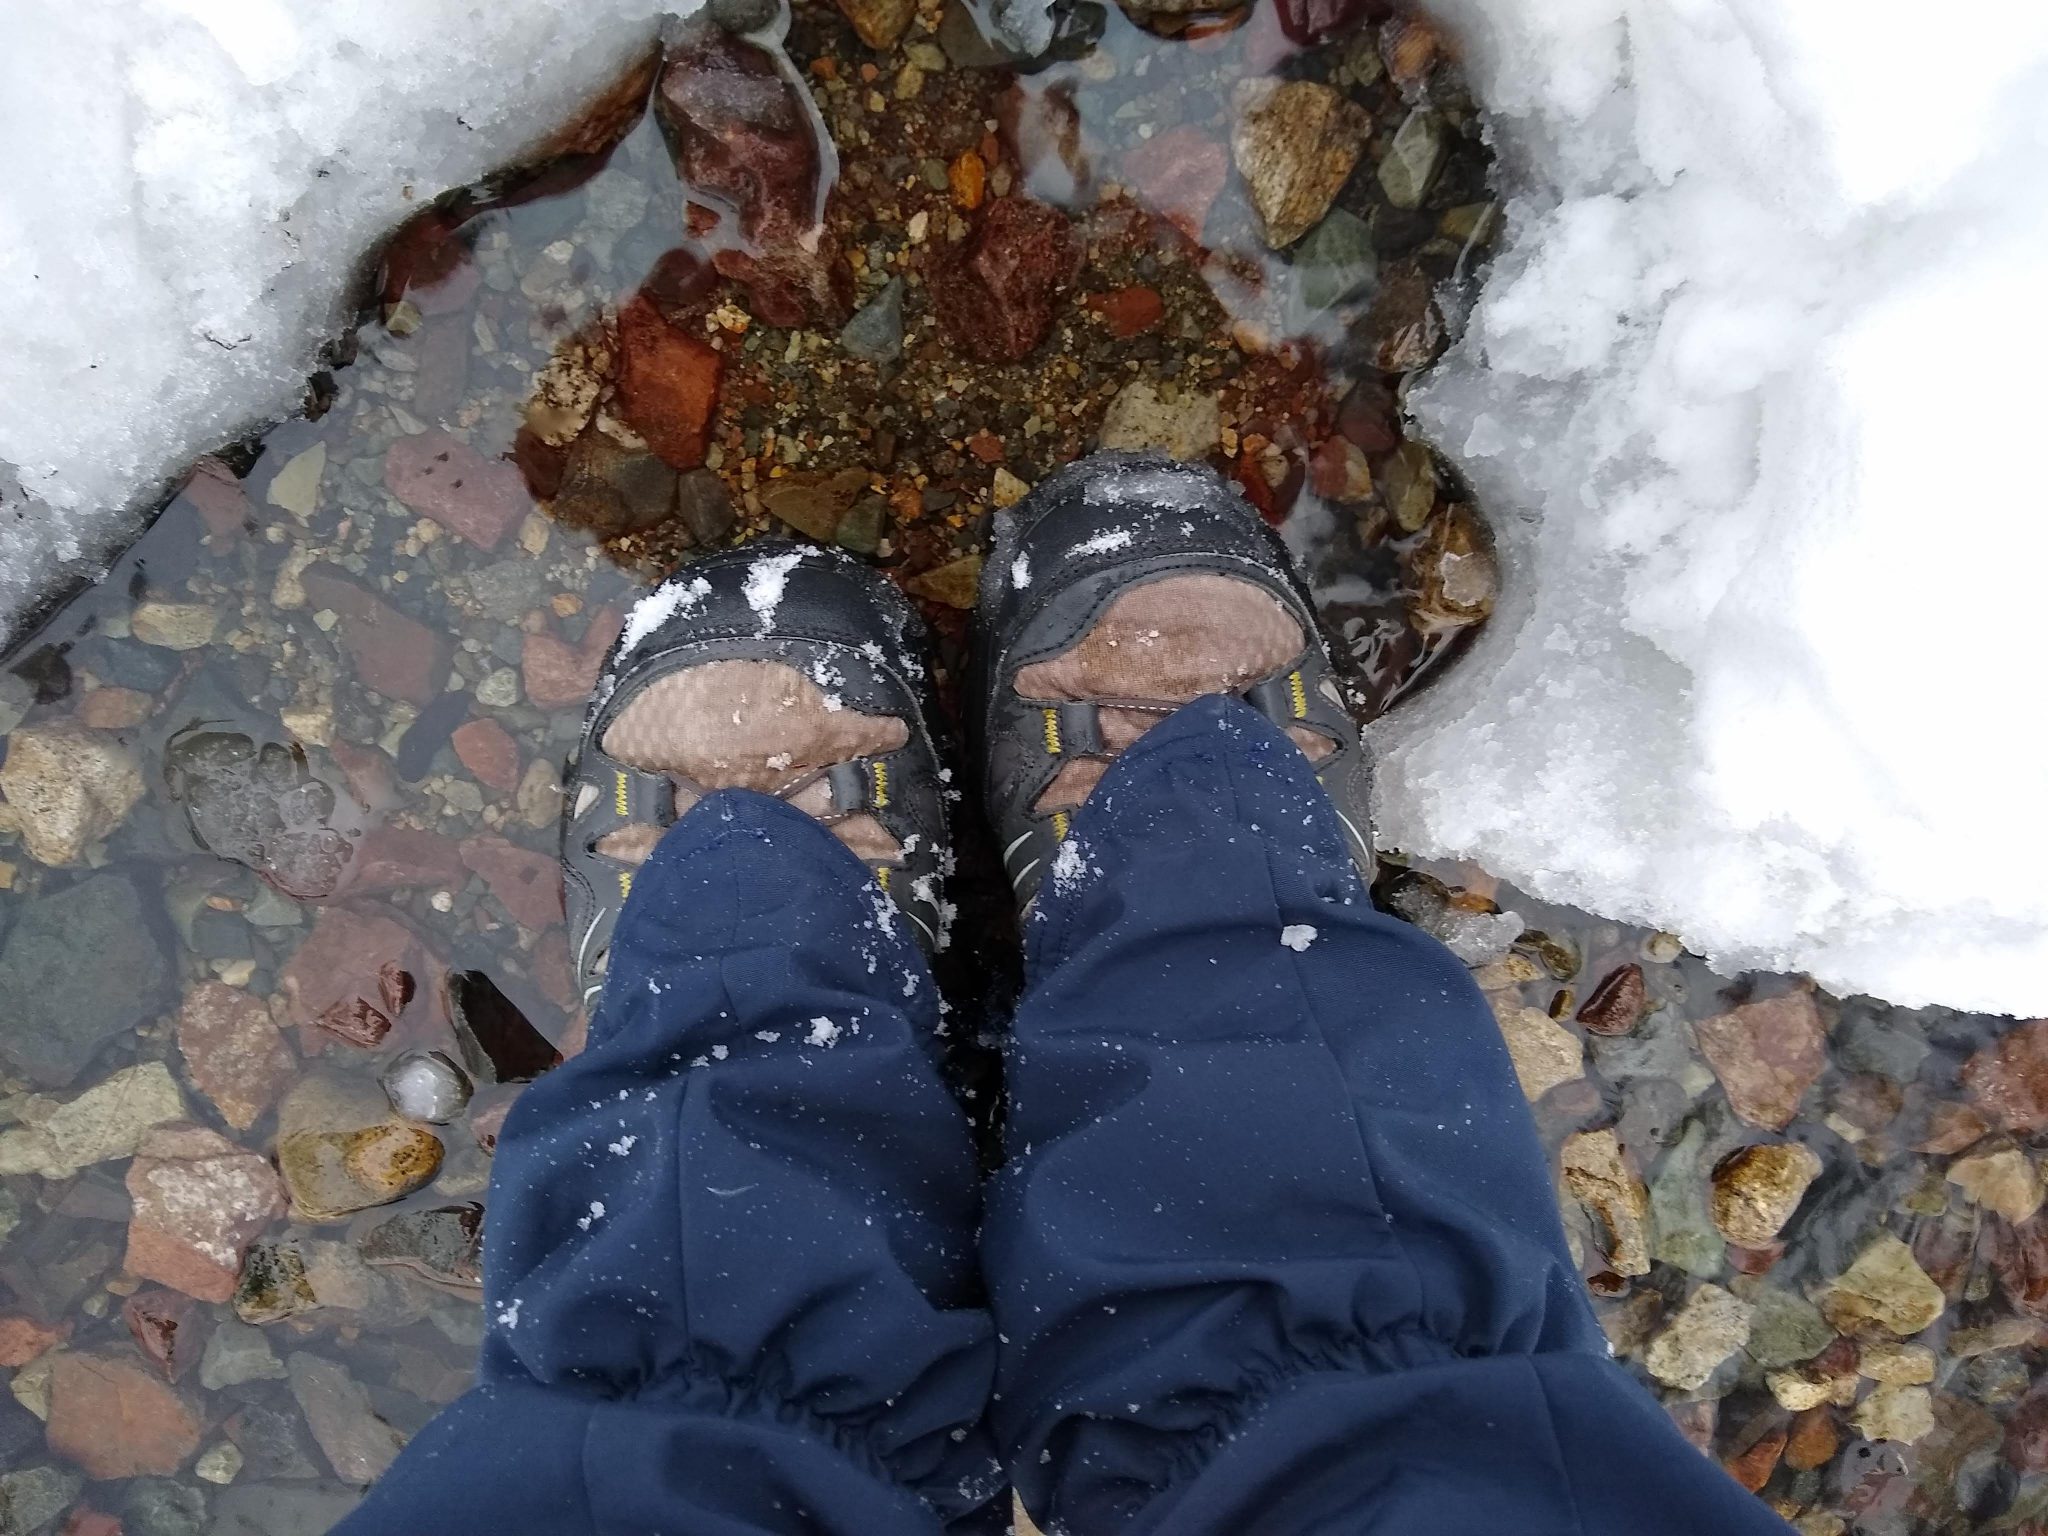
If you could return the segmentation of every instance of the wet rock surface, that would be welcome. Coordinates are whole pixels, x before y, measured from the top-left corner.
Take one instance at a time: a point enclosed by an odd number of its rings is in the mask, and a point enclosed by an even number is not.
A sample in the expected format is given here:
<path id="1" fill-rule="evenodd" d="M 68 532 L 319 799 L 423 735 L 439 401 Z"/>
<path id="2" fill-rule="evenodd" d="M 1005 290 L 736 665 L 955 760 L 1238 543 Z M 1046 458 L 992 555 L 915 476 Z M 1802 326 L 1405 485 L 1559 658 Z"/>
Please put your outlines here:
<path id="1" fill-rule="evenodd" d="M 465 1381 L 481 1334 L 475 1282 L 490 1150 L 520 1087 L 580 1038 L 553 862 L 559 770 L 626 604 L 697 551 L 773 530 L 855 549 L 911 592 L 935 624 L 942 673 L 956 676 L 991 512 L 1099 443 L 1157 444 L 1225 471 L 1286 532 L 1325 527 L 1325 621 L 1371 710 L 1427 685 L 1509 595 L 1469 488 L 1406 428 L 1404 387 L 1448 342 L 1498 226 L 1476 114 L 1434 29 L 1376 6 L 1297 0 L 1237 17 L 1112 7 L 1029 61 L 1028 3 L 981 27 L 957 4 L 904 10 L 895 42 L 871 48 L 836 6 L 796 6 L 782 46 L 744 0 L 719 1 L 721 39 L 684 28 L 657 92 L 642 74 L 572 160 L 451 198 L 402 233 L 318 412 L 204 464 L 134 555 L 1 672 L 0 869 L 0 1206 L 0 1469 L 74 1535 L 325 1531 L 398 1442 Z M 1461 956 L 1501 1024 L 1559 1182 L 1560 1213 L 1618 1357 L 1657 1391 L 1685 1435 L 1807 1533 L 2026 1530 L 2048 1506 L 2048 1410 L 2035 1383 L 2048 1345 L 2048 1209 L 2038 1203 L 2048 1091 L 2043 1025 L 1890 1009 L 1709 971 L 1675 939 L 1548 907 L 1460 865 L 1406 866 L 1394 856 L 1378 899 Z M 1005 917 L 994 890 L 947 985 L 973 1019 Z M 285 1144 L 299 1210 L 266 1215 L 259 1175 Z M 53 1410 L 79 1456 L 134 1470 L 103 1481 L 45 1436 Z M 139 1372 L 80 1395 L 74 1356 Z M 322 1113 L 287 1098 L 305 1082 L 341 1083 Z M 250 1179 L 248 1201 L 222 1201 L 214 1164 Z M 93 1390 L 111 1430 L 87 1437 L 78 1410 Z"/>

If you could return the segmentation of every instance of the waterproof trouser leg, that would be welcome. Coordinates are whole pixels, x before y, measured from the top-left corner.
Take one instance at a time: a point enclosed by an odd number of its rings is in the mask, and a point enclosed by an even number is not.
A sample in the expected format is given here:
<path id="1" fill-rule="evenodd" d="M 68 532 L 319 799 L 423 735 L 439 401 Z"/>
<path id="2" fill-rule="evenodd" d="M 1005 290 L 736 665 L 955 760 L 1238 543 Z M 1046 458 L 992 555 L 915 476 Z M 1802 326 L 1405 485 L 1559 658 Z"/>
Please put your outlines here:
<path id="1" fill-rule="evenodd" d="M 982 1423 L 994 1369 L 993 1330 L 978 1303 L 976 1168 L 964 1119 L 936 1072 L 929 1047 L 941 1018 L 931 977 L 902 920 L 847 849 L 808 816 L 769 798 L 734 790 L 709 796 L 670 830 L 638 876 L 615 939 L 588 1049 L 524 1091 L 498 1143 L 486 1239 L 486 1337 L 476 1386 L 419 1434 L 340 1531 L 345 1536 L 918 1536 L 1007 1528 L 1007 1497 Z"/>
<path id="2" fill-rule="evenodd" d="M 1007 1062 L 1009 1163 L 990 1189 L 982 1253 L 1002 1349 L 992 1420 L 1018 1490 L 1050 1536 L 1746 1536 L 1785 1535 L 1783 1523 L 1683 1440 L 1651 1398 L 1611 1361 L 1566 1248 L 1544 1156 L 1491 1013 L 1462 965 L 1431 938 L 1369 906 L 1331 808 L 1294 745 L 1245 706 L 1209 698 L 1183 709 L 1127 750 L 1079 813 L 1029 923 L 1028 983 Z"/>

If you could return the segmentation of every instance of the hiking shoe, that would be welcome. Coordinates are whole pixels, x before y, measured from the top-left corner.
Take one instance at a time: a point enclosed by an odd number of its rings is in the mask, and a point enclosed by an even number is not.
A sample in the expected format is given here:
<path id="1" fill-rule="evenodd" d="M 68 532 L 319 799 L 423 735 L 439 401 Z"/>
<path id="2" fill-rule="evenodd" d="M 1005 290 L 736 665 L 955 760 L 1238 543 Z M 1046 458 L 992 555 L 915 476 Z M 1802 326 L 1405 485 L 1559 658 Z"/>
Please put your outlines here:
<path id="1" fill-rule="evenodd" d="M 1184 703 L 1211 693 L 1238 697 L 1282 728 L 1310 759 L 1342 822 L 1358 869 L 1370 881 L 1369 767 L 1356 722 L 1345 705 L 1309 599 L 1279 538 L 1233 488 L 1211 470 L 1155 455 L 1101 453 L 1060 470 L 999 519 L 978 598 L 974 695 L 983 792 L 1018 903 L 1028 906 L 1068 831 L 1069 821 L 1120 752 Z"/>
<path id="2" fill-rule="evenodd" d="M 942 787 L 947 779 L 933 738 L 924 630 L 912 607 L 884 577 L 837 550 L 769 539 L 695 560 L 636 605 L 603 667 L 566 786 L 562 842 L 566 901 L 578 986 L 588 1004 L 600 990 L 612 933 L 637 871 L 667 828 L 704 795 L 738 786 L 779 797 L 814 816 L 845 843 L 904 914 L 928 953 L 942 946 L 948 913 L 938 889 L 952 862 Z"/>

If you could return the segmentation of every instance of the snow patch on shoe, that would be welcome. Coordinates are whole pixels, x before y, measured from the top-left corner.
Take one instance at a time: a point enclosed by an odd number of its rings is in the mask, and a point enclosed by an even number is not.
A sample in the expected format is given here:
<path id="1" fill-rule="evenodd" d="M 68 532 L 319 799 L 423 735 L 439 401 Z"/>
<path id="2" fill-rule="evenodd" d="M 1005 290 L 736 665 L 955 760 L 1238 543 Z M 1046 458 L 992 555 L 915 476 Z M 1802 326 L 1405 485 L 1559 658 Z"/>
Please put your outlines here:
<path id="1" fill-rule="evenodd" d="M 1305 952 L 1318 937 L 1318 930 L 1314 925 L 1304 924 L 1294 924 L 1283 927 L 1280 936 L 1280 944 L 1298 953 Z"/>
<path id="2" fill-rule="evenodd" d="M 788 576 L 812 551 L 800 548 L 757 560 L 749 570 L 742 587 L 742 593 L 750 607 L 760 619 L 760 633 L 765 636 L 772 631 L 777 613 L 785 591 Z"/>
<path id="3" fill-rule="evenodd" d="M 1031 569 L 1028 554 L 1019 553 L 1012 562 L 1010 569 L 1010 581 L 1013 588 L 1020 591 L 1029 588 L 1031 580 Z"/>
<path id="4" fill-rule="evenodd" d="M 687 583 L 677 580 L 666 584 L 638 602 L 629 615 L 616 654 L 616 662 L 622 662 L 649 636 L 676 616 L 693 612 L 712 591 L 710 583 L 700 576 Z"/>
<path id="5" fill-rule="evenodd" d="M 1131 530 L 1119 528 L 1105 530 L 1073 546 L 1070 554 L 1075 557 L 1109 553 L 1127 548 L 1135 541 Z"/>

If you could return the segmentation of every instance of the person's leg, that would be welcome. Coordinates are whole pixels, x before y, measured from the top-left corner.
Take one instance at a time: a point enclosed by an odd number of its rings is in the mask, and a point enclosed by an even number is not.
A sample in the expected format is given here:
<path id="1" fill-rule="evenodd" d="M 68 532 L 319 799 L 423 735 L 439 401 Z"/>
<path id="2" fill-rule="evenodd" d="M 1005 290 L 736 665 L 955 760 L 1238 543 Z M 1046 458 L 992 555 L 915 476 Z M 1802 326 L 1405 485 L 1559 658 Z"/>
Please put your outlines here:
<path id="1" fill-rule="evenodd" d="M 933 1061 L 940 1005 L 908 911 L 883 894 L 879 871 L 904 869 L 883 842 L 930 838 L 899 818 L 932 766 L 916 702 L 893 653 L 863 674 L 858 632 L 838 651 L 810 651 L 836 597 L 786 580 L 773 637 L 740 586 L 753 568 L 708 568 L 713 587 L 685 606 L 705 623 L 639 637 L 631 671 L 597 709 L 577 778 L 620 785 L 616 801 L 577 794 L 569 827 L 572 874 L 609 857 L 631 897 L 608 911 L 603 880 L 585 887 L 575 913 L 588 969 L 602 969 L 602 997 L 585 1050 L 524 1091 L 497 1148 L 486 1239 L 486 1338 L 477 1386 L 417 1436 L 341 1530 L 346 1535 L 859 1536 L 997 1530 L 1004 1524 L 1003 1478 L 983 1424 L 995 1347 L 976 1272 L 977 1172 L 966 1126 Z M 882 806 L 834 811 L 831 829 L 802 810 L 807 754 L 829 764 L 876 721 L 910 722 L 876 742 L 894 783 Z M 821 711 L 792 678 L 731 669 L 729 644 L 769 649 L 805 678 L 827 667 L 839 702 Z M 695 804 L 669 830 L 636 774 L 682 774 Z M 789 798 L 716 785 L 765 772 Z M 811 576 L 830 587 L 847 572 L 822 554 Z M 718 761 L 679 761 L 719 740 Z"/>
<path id="2" fill-rule="evenodd" d="M 1023 848 L 1028 816 L 1061 807 L 1028 924 L 1028 981 L 1007 1054 L 1009 1162 L 989 1191 L 982 1255 L 1003 1348 L 992 1424 L 1022 1501 L 1051 1536 L 1287 1536 L 1525 1531 L 1546 1536 L 1783 1532 L 1778 1520 L 1684 1442 L 1651 1400 L 1610 1361 L 1563 1240 L 1546 1163 L 1496 1025 L 1464 967 L 1429 936 L 1373 910 L 1359 874 L 1358 804 L 1342 819 L 1325 786 L 1356 790 L 1340 724 L 1321 748 L 1304 736 L 1322 659 L 1305 604 L 1284 580 L 1284 558 L 1222 519 L 1216 489 L 1187 472 L 1140 466 L 1145 478 L 1063 480 L 1000 548 L 1032 585 L 982 599 L 990 630 L 987 717 L 1052 696 L 1116 719 L 1130 697 L 1168 703 L 1208 665 L 1267 711 L 1213 697 L 1183 707 L 1078 773 L 1057 749 L 1034 768 L 1022 730 L 991 756 L 983 788 Z M 1270 643 L 1256 604 L 1206 631 L 1198 591 L 1168 586 L 1208 570 L 1259 588 L 1294 617 L 1293 646 Z M 1286 689 L 1245 684 L 1277 664 Z M 1082 782 L 1080 804 L 1061 795 L 1062 779 Z M 1154 589 L 1147 616 L 1126 596 Z"/>

